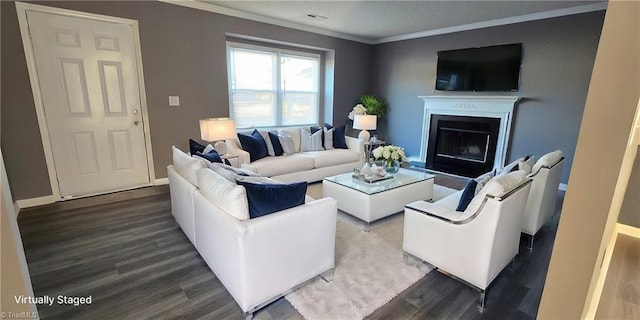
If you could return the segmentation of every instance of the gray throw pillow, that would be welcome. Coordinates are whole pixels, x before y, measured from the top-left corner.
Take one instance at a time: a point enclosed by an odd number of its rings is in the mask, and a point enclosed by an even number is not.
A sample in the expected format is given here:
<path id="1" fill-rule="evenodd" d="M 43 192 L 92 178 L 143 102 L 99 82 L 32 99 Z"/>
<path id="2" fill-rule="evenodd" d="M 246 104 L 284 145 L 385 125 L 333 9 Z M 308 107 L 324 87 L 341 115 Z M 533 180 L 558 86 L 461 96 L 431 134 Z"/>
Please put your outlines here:
<path id="1" fill-rule="evenodd" d="M 312 134 L 309 127 L 304 127 L 300 129 L 301 141 L 301 146 L 300 151 L 304 152 L 305 151 L 320 151 L 324 150 L 322 143 L 322 137 L 323 131 L 319 130 Z"/>

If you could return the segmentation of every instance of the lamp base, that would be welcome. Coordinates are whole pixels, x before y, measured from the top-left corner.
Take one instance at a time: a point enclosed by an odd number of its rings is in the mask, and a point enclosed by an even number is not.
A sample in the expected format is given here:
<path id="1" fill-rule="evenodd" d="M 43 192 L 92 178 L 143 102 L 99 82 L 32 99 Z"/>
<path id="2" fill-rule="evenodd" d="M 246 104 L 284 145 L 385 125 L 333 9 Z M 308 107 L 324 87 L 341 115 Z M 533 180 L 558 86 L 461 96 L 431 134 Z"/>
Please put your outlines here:
<path id="1" fill-rule="evenodd" d="M 215 150 L 221 155 L 226 154 L 227 150 L 226 141 L 223 140 L 215 142 L 214 147 Z"/>
<path id="2" fill-rule="evenodd" d="M 369 141 L 370 137 L 370 133 L 366 130 L 363 130 L 359 133 L 358 138 L 365 141 Z"/>

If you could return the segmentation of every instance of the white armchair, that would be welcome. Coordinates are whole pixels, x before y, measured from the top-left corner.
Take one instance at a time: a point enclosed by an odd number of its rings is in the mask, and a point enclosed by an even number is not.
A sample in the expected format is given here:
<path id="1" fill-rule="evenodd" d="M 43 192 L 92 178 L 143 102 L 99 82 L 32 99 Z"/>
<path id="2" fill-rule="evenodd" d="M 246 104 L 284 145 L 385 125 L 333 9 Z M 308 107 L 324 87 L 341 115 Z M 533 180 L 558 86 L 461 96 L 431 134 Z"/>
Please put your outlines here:
<path id="1" fill-rule="evenodd" d="M 522 226 L 522 232 L 530 236 L 528 249 L 532 250 L 535 235 L 545 223 L 549 221 L 555 210 L 556 201 L 560 178 L 563 170 L 564 159 L 561 153 L 554 158 L 544 161 L 549 158 L 542 157 L 536 164 L 535 169 L 529 177 L 532 181 L 531 191 L 528 199 Z"/>
<path id="2" fill-rule="evenodd" d="M 326 198 L 310 201 L 303 205 L 249 220 L 238 220 L 204 197 L 200 191 L 194 191 L 195 234 L 198 251 L 207 264 L 220 280 L 244 312 L 246 319 L 251 319 L 254 312 L 284 295 L 319 274 L 327 281 L 332 281 L 334 264 L 337 208 L 336 199 Z"/>
<path id="3" fill-rule="evenodd" d="M 525 171 L 518 171 L 492 180 L 476 195 L 465 212 L 454 211 L 457 201 L 447 198 L 435 203 L 419 201 L 405 205 L 403 250 L 407 259 L 412 256 L 428 263 L 480 290 L 480 310 L 484 308 L 485 292 L 495 278 L 514 258 L 518 252 L 522 219 L 532 181 L 525 179 Z M 459 199 L 461 191 L 456 195 Z"/>

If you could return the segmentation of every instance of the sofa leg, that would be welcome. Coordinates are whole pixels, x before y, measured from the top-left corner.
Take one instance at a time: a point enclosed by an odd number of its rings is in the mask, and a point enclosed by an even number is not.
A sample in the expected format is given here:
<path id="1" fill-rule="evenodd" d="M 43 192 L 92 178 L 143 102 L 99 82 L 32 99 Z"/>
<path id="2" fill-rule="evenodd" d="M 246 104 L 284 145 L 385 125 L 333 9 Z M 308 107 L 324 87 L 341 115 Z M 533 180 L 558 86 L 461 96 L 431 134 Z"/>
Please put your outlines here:
<path id="1" fill-rule="evenodd" d="M 244 312 L 243 314 L 243 318 L 246 320 L 252 320 L 253 318 L 253 312 Z"/>
<path id="2" fill-rule="evenodd" d="M 481 290 L 480 295 L 480 301 L 478 305 L 478 308 L 481 313 L 484 312 L 485 308 L 485 302 L 486 294 L 486 290 Z"/>
<path id="3" fill-rule="evenodd" d="M 364 229 L 363 228 L 364 232 L 369 233 L 371 229 L 371 225 L 370 227 L 371 223 L 369 222 L 365 222 Z"/>
<path id="4" fill-rule="evenodd" d="M 415 257 L 403 251 L 402 261 L 407 265 L 412 266 L 419 265 L 422 261 Z"/>
<path id="5" fill-rule="evenodd" d="M 410 261 L 411 257 L 405 252 L 403 252 L 402 255 L 402 259 L 403 263 L 408 264 L 410 264 Z"/>
<path id="6" fill-rule="evenodd" d="M 325 282 L 330 283 L 334 280 L 335 268 L 333 268 L 329 270 L 324 272 L 325 273 L 320 274 L 321 277 Z"/>

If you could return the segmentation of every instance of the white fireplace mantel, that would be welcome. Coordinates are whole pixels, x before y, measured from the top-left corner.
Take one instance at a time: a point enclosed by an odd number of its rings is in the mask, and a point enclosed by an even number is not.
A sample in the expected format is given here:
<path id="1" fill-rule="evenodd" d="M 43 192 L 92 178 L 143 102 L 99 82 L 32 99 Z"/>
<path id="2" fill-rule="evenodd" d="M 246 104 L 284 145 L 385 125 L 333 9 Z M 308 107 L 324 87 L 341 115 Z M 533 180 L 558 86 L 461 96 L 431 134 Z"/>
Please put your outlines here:
<path id="1" fill-rule="evenodd" d="M 424 107 L 421 142 L 420 149 L 420 162 L 426 162 L 428 137 L 430 131 L 431 115 L 446 115 L 496 118 L 500 118 L 500 128 L 497 143 L 497 147 L 494 162 L 494 168 L 498 169 L 503 167 L 506 160 L 506 154 L 509 143 L 514 108 L 516 103 L 520 98 L 516 96 L 451 96 L 419 96 L 424 102 Z"/>

